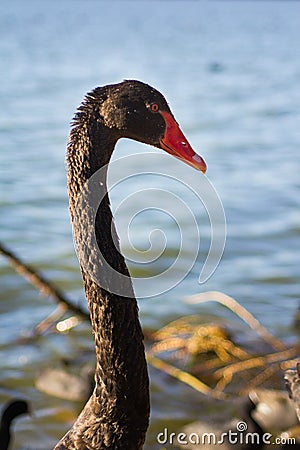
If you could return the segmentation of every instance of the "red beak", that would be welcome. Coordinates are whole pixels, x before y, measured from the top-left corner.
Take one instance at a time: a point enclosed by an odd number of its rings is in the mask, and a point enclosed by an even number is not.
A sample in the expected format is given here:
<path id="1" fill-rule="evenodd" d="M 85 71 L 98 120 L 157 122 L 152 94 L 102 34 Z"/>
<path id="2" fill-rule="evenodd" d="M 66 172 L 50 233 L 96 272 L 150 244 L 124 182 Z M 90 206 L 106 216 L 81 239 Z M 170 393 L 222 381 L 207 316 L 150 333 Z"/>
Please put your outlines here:
<path id="1" fill-rule="evenodd" d="M 202 157 L 197 154 L 192 148 L 182 132 L 174 119 L 171 114 L 165 111 L 160 111 L 160 113 L 163 117 L 165 121 L 166 125 L 166 130 L 164 135 L 160 141 L 160 147 L 170 154 L 204 173 L 206 172 L 206 164 Z"/>

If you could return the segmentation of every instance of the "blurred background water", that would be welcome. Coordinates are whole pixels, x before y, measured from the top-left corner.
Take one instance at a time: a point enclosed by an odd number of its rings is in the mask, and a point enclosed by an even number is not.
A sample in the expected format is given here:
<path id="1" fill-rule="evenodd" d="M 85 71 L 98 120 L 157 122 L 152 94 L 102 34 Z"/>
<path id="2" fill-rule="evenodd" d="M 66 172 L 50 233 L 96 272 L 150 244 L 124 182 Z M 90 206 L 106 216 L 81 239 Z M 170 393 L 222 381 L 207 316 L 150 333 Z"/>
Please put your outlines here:
<path id="1" fill-rule="evenodd" d="M 227 219 L 227 244 L 219 267 L 206 284 L 198 285 L 199 272 L 209 244 L 205 212 L 200 210 L 198 200 L 179 187 L 179 194 L 195 213 L 204 242 L 197 263 L 180 284 L 162 295 L 139 301 L 142 325 L 158 328 L 170 320 L 185 314 L 218 312 L 221 316 L 228 313 L 214 303 L 201 306 L 184 304 L 185 295 L 210 290 L 219 290 L 235 297 L 278 337 L 289 338 L 293 333 L 291 325 L 299 301 L 300 215 L 299 113 L 300 91 L 300 4 L 296 2 L 122 1 L 71 0 L 51 1 L 3 1 L 0 6 L 0 64 L 1 68 L 0 107 L 0 239 L 27 261 L 42 271 L 77 301 L 85 305 L 78 264 L 74 251 L 67 205 L 65 151 L 71 118 L 86 92 L 97 86 L 132 78 L 149 83 L 164 93 L 182 129 L 192 145 L 207 160 L 208 175 L 223 203 Z M 33 420 L 20 420 L 14 449 L 19 449 L 25 444 L 32 448 L 50 448 L 64 432 L 78 412 L 72 403 L 46 396 L 35 389 L 34 378 L 39 370 L 80 348 L 94 347 L 87 324 L 67 336 L 49 335 L 41 338 L 33 345 L 15 345 L 16 340 L 24 331 L 29 330 L 53 310 L 52 300 L 40 298 L 35 290 L 9 268 L 5 259 L 1 258 L 0 327 L 1 360 L 0 395 L 2 401 L 15 395 L 31 397 L 36 416 Z M 152 370 L 152 429 L 160 430 L 165 420 L 171 417 L 185 421 L 197 417 L 200 401 L 192 390 L 177 383 L 161 383 Z M 149 232 L 161 223 L 168 237 L 167 249 L 154 267 L 166 267 L 176 255 L 179 243 L 178 227 L 155 213 L 138 217 L 133 223 L 131 232 L 139 248 L 147 248 Z M 115 157 L 151 150 L 133 141 L 121 140 L 116 147 Z M 174 172 L 188 170 L 195 181 L 200 174 L 170 158 Z M 128 193 L 144 186 L 138 176 L 129 181 Z M 113 206 L 119 204 L 124 188 L 112 194 Z M 156 448 L 154 434 L 150 430 L 147 448 Z M 185 249 L 184 257 L 188 259 L 192 246 Z M 189 233 L 189 222 L 183 227 L 183 232 Z M 137 198 L 143 208 L 143 195 Z M 120 217 L 118 227 L 124 226 Z"/>

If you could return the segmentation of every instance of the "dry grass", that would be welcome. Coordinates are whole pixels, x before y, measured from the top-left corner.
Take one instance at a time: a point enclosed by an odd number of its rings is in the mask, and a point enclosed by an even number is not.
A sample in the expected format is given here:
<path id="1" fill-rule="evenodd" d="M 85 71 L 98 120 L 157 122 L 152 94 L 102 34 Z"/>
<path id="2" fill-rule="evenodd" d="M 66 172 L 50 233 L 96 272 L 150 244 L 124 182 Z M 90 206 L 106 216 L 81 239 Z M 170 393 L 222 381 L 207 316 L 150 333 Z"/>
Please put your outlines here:
<path id="1" fill-rule="evenodd" d="M 179 380 L 188 384 L 201 393 L 217 398 L 226 398 L 231 395 L 242 395 L 256 387 L 268 384 L 273 387 L 277 384 L 282 384 L 282 371 L 295 365 L 296 358 L 299 353 L 299 345 L 287 346 L 263 327 L 257 319 L 234 299 L 220 292 L 208 292 L 187 298 L 188 303 L 202 303 L 206 301 L 214 301 L 220 303 L 228 308 L 246 324 L 245 332 L 250 329 L 256 332 L 255 349 L 250 350 L 235 342 L 235 337 L 231 335 L 230 327 L 226 327 L 226 322 L 219 326 L 216 322 L 203 323 L 200 316 L 185 316 L 168 324 L 150 335 L 152 344 L 147 353 L 148 362 L 154 366 Z M 268 348 L 268 352 L 262 352 L 261 348 Z"/>

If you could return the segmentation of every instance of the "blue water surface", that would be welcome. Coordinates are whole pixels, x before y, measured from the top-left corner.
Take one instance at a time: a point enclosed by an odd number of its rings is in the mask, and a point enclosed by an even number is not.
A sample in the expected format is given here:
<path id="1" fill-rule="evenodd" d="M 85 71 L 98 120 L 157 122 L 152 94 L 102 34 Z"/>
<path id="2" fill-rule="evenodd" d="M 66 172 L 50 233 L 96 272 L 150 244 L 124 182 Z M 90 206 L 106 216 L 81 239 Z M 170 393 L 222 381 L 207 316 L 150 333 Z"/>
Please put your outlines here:
<path id="1" fill-rule="evenodd" d="M 233 296 L 277 336 L 288 339 L 294 334 L 291 326 L 299 301 L 300 169 L 299 151 L 300 55 L 300 3 L 284 1 L 257 2 L 163 1 L 104 1 L 88 0 L 34 1 L 2 0 L 0 7 L 0 58 L 1 72 L 0 95 L 0 240 L 37 268 L 85 307 L 85 301 L 69 221 L 66 182 L 65 150 L 72 117 L 86 92 L 97 86 L 133 78 L 149 83 L 165 95 L 176 118 L 190 143 L 206 160 L 208 167 L 207 176 L 214 186 L 223 204 L 227 220 L 227 242 L 223 257 L 214 275 L 202 286 L 197 282 L 210 242 L 210 226 L 205 208 L 193 194 L 180 185 L 174 186 L 175 192 L 194 213 L 201 237 L 201 249 L 193 268 L 186 273 L 184 264 L 173 271 L 168 280 L 170 289 L 151 299 L 139 299 L 142 325 L 158 328 L 170 320 L 185 314 L 215 313 L 232 317 L 230 313 L 214 303 L 203 305 L 187 305 L 184 296 L 210 290 L 219 290 Z M 70 336 L 47 335 L 35 346 L 14 345 L 20 333 L 31 329 L 53 310 L 53 301 L 42 297 L 10 268 L 2 257 L 0 263 L 1 289 L 0 295 L 1 395 L 3 401 L 14 394 L 30 396 L 38 413 L 34 425 L 25 419 L 18 425 L 23 438 L 17 436 L 14 449 L 20 449 L 24 443 L 33 448 L 50 448 L 64 432 L 77 414 L 73 404 L 46 396 L 35 390 L 33 380 L 37 371 L 78 348 L 78 340 Z M 161 229 L 164 233 L 152 234 L 155 256 L 167 242 L 165 251 L 150 265 L 131 264 L 132 272 L 149 276 L 168 267 L 176 258 L 182 233 L 192 234 L 191 223 L 179 209 L 177 221 L 157 211 L 137 215 L 130 228 L 133 244 L 140 250 L 149 249 L 150 230 Z M 198 417 L 198 400 L 190 389 L 176 384 L 165 387 L 165 401 L 159 399 L 159 386 L 154 389 L 152 422 L 158 430 L 160 421 L 172 416 L 186 420 Z M 133 192 L 142 191 L 134 200 L 135 208 L 143 210 L 143 190 L 149 189 L 146 178 L 136 176 L 111 193 L 113 209 L 117 211 L 120 203 Z M 113 158 L 148 151 L 159 151 L 132 141 L 120 140 Z M 178 179 L 186 169 L 195 183 L 201 174 L 170 157 L 169 166 Z M 185 262 L 191 260 L 196 243 L 190 238 L 181 255 Z M 116 220 L 120 235 L 127 230 L 126 206 Z M 93 345 L 88 327 L 81 324 L 81 345 Z M 159 181 L 159 187 L 167 191 L 174 185 L 165 179 Z M 127 244 L 122 248 L 129 260 L 132 256 L 132 250 Z M 148 448 L 158 448 L 150 432 Z"/>

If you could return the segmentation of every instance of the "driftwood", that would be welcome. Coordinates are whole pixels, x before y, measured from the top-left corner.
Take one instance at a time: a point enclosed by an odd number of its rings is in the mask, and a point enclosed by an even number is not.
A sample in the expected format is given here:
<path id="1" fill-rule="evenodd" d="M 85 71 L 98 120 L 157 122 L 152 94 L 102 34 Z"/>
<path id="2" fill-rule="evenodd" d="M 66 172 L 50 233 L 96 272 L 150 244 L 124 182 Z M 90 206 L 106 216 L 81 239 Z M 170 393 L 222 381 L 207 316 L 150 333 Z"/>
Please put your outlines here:
<path id="1" fill-rule="evenodd" d="M 42 294 L 46 296 L 51 296 L 62 308 L 62 305 L 67 309 L 71 311 L 77 315 L 85 319 L 89 319 L 89 314 L 82 308 L 73 304 L 53 283 L 48 280 L 35 269 L 30 266 L 23 261 L 10 250 L 0 242 L 0 253 L 7 258 L 12 267 L 30 283 L 39 290 Z"/>
<path id="2" fill-rule="evenodd" d="M 149 352 L 146 354 L 148 363 L 154 367 L 159 370 L 190 386 L 197 391 L 205 395 L 211 396 L 211 397 L 224 400 L 228 397 L 226 394 L 219 390 L 210 388 L 209 386 L 194 376 L 189 373 L 178 368 L 166 362 L 161 359 L 154 356 Z"/>

